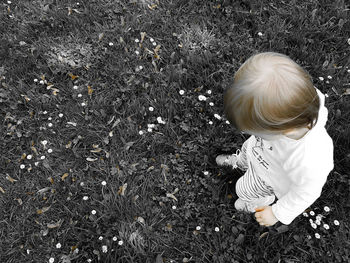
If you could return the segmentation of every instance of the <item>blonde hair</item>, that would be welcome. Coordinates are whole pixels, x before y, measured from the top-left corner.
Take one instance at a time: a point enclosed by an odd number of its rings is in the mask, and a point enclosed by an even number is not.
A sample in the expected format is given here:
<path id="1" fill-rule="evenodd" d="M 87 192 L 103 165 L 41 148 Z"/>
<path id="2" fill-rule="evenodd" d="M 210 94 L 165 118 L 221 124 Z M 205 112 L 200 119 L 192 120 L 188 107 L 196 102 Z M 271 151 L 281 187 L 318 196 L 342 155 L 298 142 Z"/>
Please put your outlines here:
<path id="1" fill-rule="evenodd" d="M 319 98 L 316 90 L 312 82 L 311 76 L 301 67 L 286 55 L 272 52 L 268 52 L 255 55 L 251 57 L 239 68 L 234 77 L 233 85 L 225 92 L 224 99 L 224 110 L 227 117 L 231 124 L 241 131 L 266 131 L 273 134 L 278 134 L 289 130 L 308 126 L 311 130 L 317 123 L 320 104 Z"/>

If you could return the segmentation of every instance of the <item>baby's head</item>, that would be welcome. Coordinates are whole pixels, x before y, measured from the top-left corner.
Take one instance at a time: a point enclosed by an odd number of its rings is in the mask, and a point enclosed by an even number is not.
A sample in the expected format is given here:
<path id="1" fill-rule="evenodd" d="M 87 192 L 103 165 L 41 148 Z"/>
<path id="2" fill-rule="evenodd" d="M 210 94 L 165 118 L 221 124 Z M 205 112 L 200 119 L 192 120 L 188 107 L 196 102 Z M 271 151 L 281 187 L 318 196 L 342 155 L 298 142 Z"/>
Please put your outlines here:
<path id="1" fill-rule="evenodd" d="M 287 56 L 277 53 L 267 52 L 255 55 L 251 57 L 239 68 L 234 77 L 233 83 L 224 96 L 224 109 L 227 117 L 231 124 L 241 131 L 253 134 L 281 135 L 285 132 L 304 127 L 313 128 L 318 120 L 318 113 L 320 105 L 319 97 L 309 74 L 301 67 Z"/>

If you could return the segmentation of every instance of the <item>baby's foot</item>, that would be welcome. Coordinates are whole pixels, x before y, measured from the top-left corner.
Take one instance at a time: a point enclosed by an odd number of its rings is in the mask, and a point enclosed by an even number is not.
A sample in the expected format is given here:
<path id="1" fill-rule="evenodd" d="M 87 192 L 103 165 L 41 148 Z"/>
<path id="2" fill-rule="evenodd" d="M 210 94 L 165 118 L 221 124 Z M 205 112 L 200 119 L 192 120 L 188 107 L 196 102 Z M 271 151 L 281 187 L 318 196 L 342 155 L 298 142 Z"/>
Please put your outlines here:
<path id="1" fill-rule="evenodd" d="M 217 165 L 222 166 L 226 166 L 235 168 L 237 167 L 237 163 L 238 155 L 240 151 L 241 150 L 237 150 L 236 154 L 226 155 L 220 155 L 216 157 L 216 161 Z"/>

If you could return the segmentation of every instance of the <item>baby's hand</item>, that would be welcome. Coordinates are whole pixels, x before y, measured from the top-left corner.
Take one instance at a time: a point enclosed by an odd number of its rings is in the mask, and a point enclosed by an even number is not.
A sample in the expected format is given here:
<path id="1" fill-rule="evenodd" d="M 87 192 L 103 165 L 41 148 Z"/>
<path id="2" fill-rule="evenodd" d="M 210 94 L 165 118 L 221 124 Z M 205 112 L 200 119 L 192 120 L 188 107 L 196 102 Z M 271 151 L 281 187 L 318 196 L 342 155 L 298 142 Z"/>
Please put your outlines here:
<path id="1" fill-rule="evenodd" d="M 278 222 L 278 220 L 274 215 L 272 211 L 272 207 L 270 206 L 261 206 L 263 207 L 259 207 L 255 208 L 256 213 L 255 214 L 256 221 L 261 225 L 267 226 L 271 226 Z"/>

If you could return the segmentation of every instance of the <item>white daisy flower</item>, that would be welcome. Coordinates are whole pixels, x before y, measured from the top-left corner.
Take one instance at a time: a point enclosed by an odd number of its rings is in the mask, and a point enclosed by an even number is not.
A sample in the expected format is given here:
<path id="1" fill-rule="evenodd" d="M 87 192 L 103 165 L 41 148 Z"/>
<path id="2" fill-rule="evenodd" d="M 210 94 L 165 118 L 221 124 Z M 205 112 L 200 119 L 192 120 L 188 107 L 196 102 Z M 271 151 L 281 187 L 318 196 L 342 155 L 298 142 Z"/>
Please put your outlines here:
<path id="1" fill-rule="evenodd" d="M 88 196 L 84 196 L 83 199 L 84 201 L 85 199 L 85 201 L 89 199 L 89 197 Z"/>
<path id="2" fill-rule="evenodd" d="M 214 103 L 212 102 L 209 103 L 210 106 L 214 106 Z"/>
<path id="3" fill-rule="evenodd" d="M 109 46 L 113 46 L 114 45 L 113 42 L 109 42 Z"/>
<path id="4" fill-rule="evenodd" d="M 139 39 L 135 39 L 135 42 L 138 43 L 140 42 Z"/>
<path id="5" fill-rule="evenodd" d="M 324 209 L 325 212 L 329 212 L 330 210 L 331 209 L 327 206 L 325 206 Z"/>
<path id="6" fill-rule="evenodd" d="M 73 89 L 77 90 L 78 88 L 79 87 L 75 85 L 74 84 Z"/>
<path id="7" fill-rule="evenodd" d="M 41 141 L 42 144 L 45 145 L 47 144 L 47 140 L 45 140 Z"/>
<path id="8" fill-rule="evenodd" d="M 51 127 L 54 125 L 52 123 L 48 123 L 48 126 Z"/>
<path id="9" fill-rule="evenodd" d="M 319 80 L 322 81 L 325 79 L 323 77 L 319 77 Z"/>
<path id="10" fill-rule="evenodd" d="M 96 210 L 92 210 L 91 213 L 91 214 L 95 215 L 96 214 Z"/>
<path id="11" fill-rule="evenodd" d="M 154 110 L 154 108 L 153 107 L 149 107 L 149 111 L 153 112 Z"/>
<path id="12" fill-rule="evenodd" d="M 54 151 L 52 149 L 48 149 L 48 153 L 52 153 Z"/>
<path id="13" fill-rule="evenodd" d="M 78 98 L 82 97 L 82 94 L 78 94 L 77 97 L 80 97 Z"/>
<path id="14" fill-rule="evenodd" d="M 311 225 L 315 230 L 317 227 L 318 226 L 314 223 L 312 223 Z"/>
<path id="15" fill-rule="evenodd" d="M 154 39 L 152 38 L 150 38 L 150 42 L 154 42 Z"/>
<path id="16" fill-rule="evenodd" d="M 135 52 L 137 56 L 138 54 L 139 56 L 140 52 L 136 50 Z"/>
<path id="17" fill-rule="evenodd" d="M 29 155 L 28 154 L 27 159 L 31 160 L 29 159 L 32 159 L 32 155 Z"/>
<path id="18" fill-rule="evenodd" d="M 213 114 L 215 115 L 213 116 L 219 120 L 221 120 L 221 116 L 217 114 Z"/>
<path id="19" fill-rule="evenodd" d="M 208 122 L 210 126 L 211 125 L 214 123 L 211 121 Z"/>
<path id="20" fill-rule="evenodd" d="M 101 184 L 104 186 L 107 184 L 106 181 L 102 181 Z"/>
<path id="21" fill-rule="evenodd" d="M 314 211 L 310 211 L 310 215 L 313 216 L 315 215 Z"/>
<path id="22" fill-rule="evenodd" d="M 103 253 L 107 253 L 107 249 L 108 250 L 106 245 L 103 245 L 102 247 L 102 251 Z"/>
<path id="23" fill-rule="evenodd" d="M 172 207 L 173 210 L 176 210 L 177 207 L 174 205 Z"/>
<path id="24" fill-rule="evenodd" d="M 318 239 L 320 239 L 321 236 L 317 233 L 315 233 L 315 237 Z"/>
<path id="25" fill-rule="evenodd" d="M 34 79 L 34 82 L 38 82 L 38 79 Z"/>
<path id="26" fill-rule="evenodd" d="M 25 167 L 24 163 L 23 165 L 22 163 L 20 166 L 20 169 L 24 169 Z"/>
<path id="27" fill-rule="evenodd" d="M 330 228 L 328 224 L 324 224 L 323 227 L 327 230 Z"/>
<path id="28" fill-rule="evenodd" d="M 258 36 L 262 36 L 264 34 L 262 32 L 258 32 Z"/>
<path id="29" fill-rule="evenodd" d="M 49 112 L 46 111 L 44 111 L 43 114 L 45 115 Z"/>
<path id="30" fill-rule="evenodd" d="M 338 220 L 334 220 L 334 225 L 340 226 L 338 225 L 340 224 Z"/>
<path id="31" fill-rule="evenodd" d="M 180 90 L 179 93 L 180 95 L 184 95 L 185 91 L 184 90 Z"/>
<path id="32" fill-rule="evenodd" d="M 199 227 L 198 225 L 196 228 L 197 231 L 200 231 L 201 229 L 200 225 Z"/>
<path id="33" fill-rule="evenodd" d="M 104 239 L 103 238 L 101 235 L 99 238 L 100 241 Z"/>
<path id="34" fill-rule="evenodd" d="M 119 242 L 118 240 L 118 245 L 121 245 L 119 246 L 123 245 L 123 241 L 121 239 Z"/>
<path id="35" fill-rule="evenodd" d="M 203 95 L 199 95 L 198 98 L 200 101 L 205 101 L 208 99 Z"/>
<path id="36" fill-rule="evenodd" d="M 42 157 L 39 159 L 43 160 L 47 157 L 43 156 L 40 156 Z"/>
<path id="37" fill-rule="evenodd" d="M 219 232 L 220 231 L 219 227 L 215 227 L 215 232 Z"/>
<path id="38" fill-rule="evenodd" d="M 55 260 L 55 259 L 51 257 L 49 260 L 49 263 L 53 263 Z"/>
<path id="39" fill-rule="evenodd" d="M 139 135 L 143 135 L 144 133 L 141 129 L 139 132 Z"/>
<path id="40" fill-rule="evenodd" d="M 57 243 L 56 246 L 57 249 L 61 248 L 61 244 L 59 243 Z"/>
<path id="41" fill-rule="evenodd" d="M 117 241 L 117 237 L 114 236 L 112 240 L 115 241 Z"/>
<path id="42" fill-rule="evenodd" d="M 208 94 L 210 95 L 212 92 L 211 90 L 208 90 L 207 93 Z"/>

